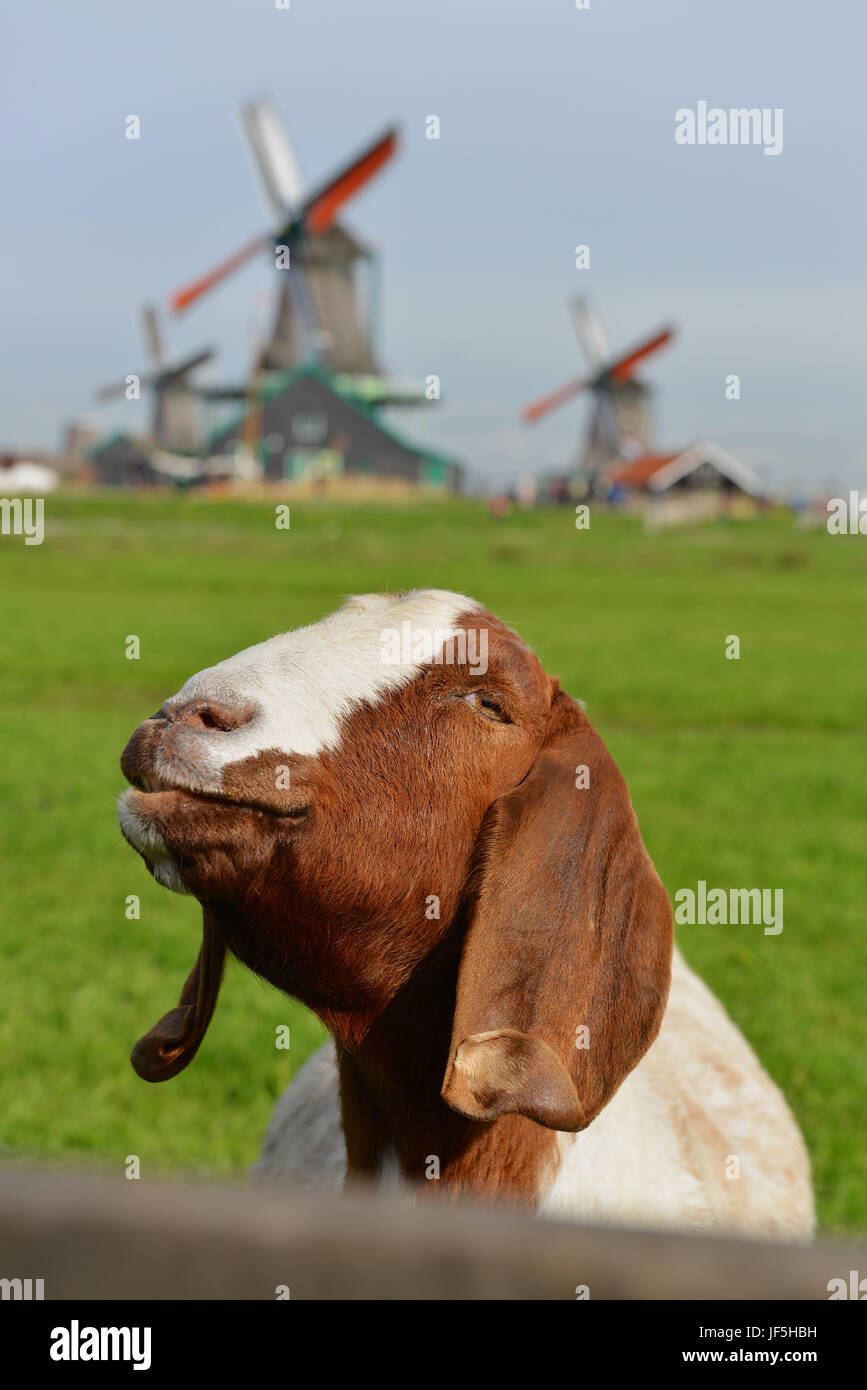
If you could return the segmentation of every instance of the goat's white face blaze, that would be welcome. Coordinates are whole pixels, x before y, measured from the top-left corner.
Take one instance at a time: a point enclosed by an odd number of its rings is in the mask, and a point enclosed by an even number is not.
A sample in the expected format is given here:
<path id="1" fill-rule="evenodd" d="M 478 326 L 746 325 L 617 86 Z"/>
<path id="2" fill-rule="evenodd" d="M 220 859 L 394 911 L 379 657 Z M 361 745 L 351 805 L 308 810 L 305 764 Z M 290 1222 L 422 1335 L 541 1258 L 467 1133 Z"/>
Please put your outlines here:
<path id="1" fill-rule="evenodd" d="M 435 651 L 461 618 L 480 607 L 465 597 L 444 591 L 426 590 L 399 597 L 371 594 L 352 598 L 338 610 L 315 624 L 271 638 L 191 677 L 169 703 L 176 704 L 206 697 L 232 706 L 254 701 L 257 711 L 249 723 L 216 739 L 207 730 L 207 752 L 202 755 L 207 777 L 218 791 L 221 771 L 228 764 L 275 747 L 298 755 L 314 755 L 338 747 L 346 718 L 362 703 L 371 703 L 417 676 L 422 664 L 410 660 L 384 661 L 383 633 L 408 621 L 414 630 L 429 633 Z"/>
<path id="2" fill-rule="evenodd" d="M 457 593 L 431 589 L 398 595 L 372 594 L 351 597 L 341 608 L 314 624 L 268 639 L 190 677 L 163 708 L 171 713 L 200 701 L 245 713 L 236 726 L 228 728 L 182 720 L 169 738 L 154 744 L 152 769 L 143 790 L 156 792 L 173 788 L 217 796 L 225 792 L 225 770 L 276 748 L 286 756 L 313 756 L 339 747 L 346 721 L 359 706 L 374 703 L 419 676 L 425 662 L 412 659 L 412 650 L 405 648 L 393 659 L 393 644 L 384 644 L 383 636 L 407 625 L 435 655 L 457 630 L 458 622 L 482 610 L 479 604 Z M 176 891 L 187 892 L 159 830 L 147 816 L 147 803 L 137 790 L 129 790 L 119 799 L 119 818 L 123 834 L 143 856 L 158 882 Z"/>

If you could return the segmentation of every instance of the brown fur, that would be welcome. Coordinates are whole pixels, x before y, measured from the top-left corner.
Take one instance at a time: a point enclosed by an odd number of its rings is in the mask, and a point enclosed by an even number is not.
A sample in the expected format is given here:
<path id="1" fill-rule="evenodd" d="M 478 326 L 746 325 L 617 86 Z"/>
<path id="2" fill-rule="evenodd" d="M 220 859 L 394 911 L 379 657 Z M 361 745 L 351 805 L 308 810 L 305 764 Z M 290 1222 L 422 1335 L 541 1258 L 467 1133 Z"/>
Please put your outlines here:
<path id="1" fill-rule="evenodd" d="M 473 614 L 464 625 L 489 629 L 489 669 L 482 678 L 456 665 L 431 665 L 409 684 L 347 718 L 339 750 L 302 758 L 277 749 L 227 768 L 219 798 L 180 790 L 138 796 L 223 944 L 252 969 L 317 1012 L 338 1040 L 343 1118 L 350 1172 L 371 1174 L 392 1156 L 407 1179 L 420 1181 L 434 1156 L 447 1189 L 531 1203 L 554 1150 L 554 1129 L 581 1129 L 592 1120 L 654 1039 L 665 1007 L 671 952 L 671 908 L 642 845 L 623 780 L 582 710 L 549 678 L 521 639 L 488 614 Z M 135 786 L 153 777 L 155 752 L 178 770 L 178 785 L 195 776 L 181 738 L 184 720 L 212 721 L 217 729 L 251 716 L 200 701 L 193 708 L 169 708 L 138 728 L 124 752 L 121 767 Z M 493 722 L 459 697 L 475 688 L 497 696 L 511 722 Z M 198 1001 L 205 1028 L 220 985 L 210 971 L 211 995 Z M 174 1018 L 169 1076 L 183 1066 Z M 590 788 L 575 788 L 575 767 L 590 767 Z M 275 787 L 278 767 L 290 767 L 291 791 Z M 575 1047 L 575 1029 L 590 1028 L 590 1051 Z M 431 894 L 439 899 L 439 916 L 428 913 Z M 195 1026 L 191 1056 L 205 1030 Z"/>

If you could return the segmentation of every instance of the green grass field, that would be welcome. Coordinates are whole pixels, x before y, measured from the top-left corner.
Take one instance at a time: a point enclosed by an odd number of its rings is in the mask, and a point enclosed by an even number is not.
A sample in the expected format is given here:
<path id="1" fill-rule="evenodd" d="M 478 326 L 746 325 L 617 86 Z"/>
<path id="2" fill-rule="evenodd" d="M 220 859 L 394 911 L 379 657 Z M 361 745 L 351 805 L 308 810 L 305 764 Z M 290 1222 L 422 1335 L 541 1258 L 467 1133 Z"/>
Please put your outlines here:
<path id="1" fill-rule="evenodd" d="M 518 629 L 572 694 L 580 696 L 627 778 L 649 851 L 671 895 L 704 879 L 709 885 L 784 888 L 786 925 L 778 937 L 749 926 L 679 928 L 680 945 L 722 999 L 794 1106 L 812 1153 L 821 1224 L 826 1231 L 867 1232 L 867 1066 L 864 1058 L 867 711 L 867 541 L 797 531 L 788 519 L 702 527 L 649 538 L 635 521 L 595 515 L 589 532 L 577 532 L 569 511 L 519 514 L 498 523 L 470 501 L 398 508 L 295 504 L 290 532 L 277 531 L 268 504 L 207 503 L 196 498 L 49 498 L 43 546 L 0 537 L 2 677 L 2 1015 L 0 1019 L 0 1152 L 6 1161 L 86 1163 L 120 1171 L 127 1155 L 139 1155 L 144 1176 L 160 1171 L 240 1175 L 255 1158 L 272 1102 L 323 1033 L 315 1018 L 237 966 L 231 966 L 204 1048 L 188 1071 L 162 1087 L 142 1084 L 127 1062 L 130 1046 L 173 1002 L 196 953 L 201 925 L 197 905 L 158 888 L 118 831 L 113 803 L 123 784 L 117 760 L 131 729 L 193 672 L 278 631 L 319 618 L 350 592 L 429 585 L 471 593 Z M 291 1025 L 292 1051 L 275 1049 L 275 1027 Z M 740 636 L 741 660 L 723 657 L 728 634 Z M 141 920 L 124 916 L 128 894 L 141 896 Z M 125 660 L 125 637 L 140 637 L 141 659 Z"/>

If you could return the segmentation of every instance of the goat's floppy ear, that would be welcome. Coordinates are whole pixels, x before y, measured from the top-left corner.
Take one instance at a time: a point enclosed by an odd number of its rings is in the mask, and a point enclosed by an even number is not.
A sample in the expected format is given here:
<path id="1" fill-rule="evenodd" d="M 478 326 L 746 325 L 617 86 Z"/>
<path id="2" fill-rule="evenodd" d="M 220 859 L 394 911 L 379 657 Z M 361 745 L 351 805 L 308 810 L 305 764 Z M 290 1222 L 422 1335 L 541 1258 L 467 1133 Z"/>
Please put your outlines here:
<path id="1" fill-rule="evenodd" d="M 573 1131 L 587 1127 L 651 1044 L 661 1024 L 669 987 L 673 932 L 671 905 L 642 843 L 626 787 L 605 746 L 577 704 L 561 691 L 554 698 L 548 735 L 531 771 L 520 785 L 494 802 L 483 830 L 484 854 L 474 892 L 459 972 L 451 1045 L 442 1093 L 449 1106 L 472 1119 L 490 1120 L 507 1113 L 524 1115 L 550 1128 Z"/>
<path id="2" fill-rule="evenodd" d="M 175 1076 L 189 1064 L 195 1055 L 206 1032 L 215 1008 L 225 963 L 226 947 L 208 910 L 203 908 L 203 938 L 197 961 L 184 986 L 178 1006 L 165 1014 L 153 1028 L 136 1043 L 131 1055 L 132 1066 L 141 1078 L 150 1082 L 160 1082 Z"/>

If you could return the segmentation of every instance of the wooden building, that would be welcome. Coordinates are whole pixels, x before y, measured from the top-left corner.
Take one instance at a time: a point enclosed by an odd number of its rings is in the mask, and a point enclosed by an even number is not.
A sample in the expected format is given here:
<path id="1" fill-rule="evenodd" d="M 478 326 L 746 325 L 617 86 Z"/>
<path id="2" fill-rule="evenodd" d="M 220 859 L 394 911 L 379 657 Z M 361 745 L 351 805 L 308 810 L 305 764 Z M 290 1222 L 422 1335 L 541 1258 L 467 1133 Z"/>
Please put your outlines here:
<path id="1" fill-rule="evenodd" d="M 701 442 L 677 453 L 660 454 L 646 453 L 627 461 L 619 461 L 605 469 L 604 479 L 608 487 L 618 491 L 622 489 L 652 497 L 701 491 L 711 491 L 726 495 L 742 494 L 759 500 L 764 496 L 765 490 L 760 478 L 752 469 L 718 446 L 709 442 Z"/>
<path id="2" fill-rule="evenodd" d="M 233 422 L 220 428 L 210 439 L 210 457 L 225 456 L 235 459 L 235 471 L 243 471 L 252 457 L 259 462 L 258 474 L 267 481 L 320 482 L 366 476 L 453 491 L 459 491 L 463 469 L 455 459 L 404 439 L 382 422 L 381 415 L 358 394 L 351 377 L 345 379 L 315 363 L 291 370 L 250 397 L 248 405 Z"/>

